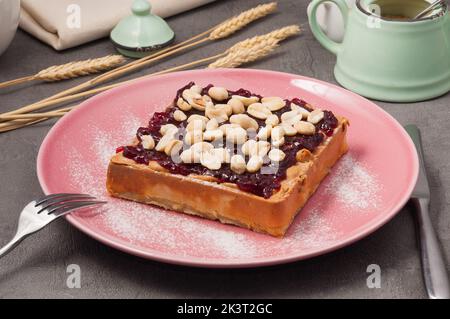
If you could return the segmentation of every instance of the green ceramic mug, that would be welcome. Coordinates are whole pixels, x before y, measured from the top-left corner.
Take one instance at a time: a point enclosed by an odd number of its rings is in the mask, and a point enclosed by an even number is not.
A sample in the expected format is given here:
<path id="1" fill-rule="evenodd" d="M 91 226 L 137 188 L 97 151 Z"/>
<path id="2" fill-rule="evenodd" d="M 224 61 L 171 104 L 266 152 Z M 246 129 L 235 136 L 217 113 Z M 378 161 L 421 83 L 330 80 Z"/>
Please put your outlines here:
<path id="1" fill-rule="evenodd" d="M 430 99 L 444 94 L 450 91 L 450 19 L 446 5 L 432 16 L 418 20 L 396 20 L 377 16 L 372 12 L 373 0 L 357 0 L 353 7 L 349 8 L 344 0 L 314 0 L 311 5 L 311 13 L 309 19 L 311 29 L 315 37 L 324 47 L 337 56 L 337 60 L 334 72 L 336 80 L 343 86 L 355 92 L 367 97 L 380 100 L 396 102 L 412 102 Z M 343 16 L 345 28 L 345 35 L 342 43 L 333 42 L 323 33 L 316 19 L 316 13 L 319 5 L 325 2 L 332 2 L 337 5 Z"/>

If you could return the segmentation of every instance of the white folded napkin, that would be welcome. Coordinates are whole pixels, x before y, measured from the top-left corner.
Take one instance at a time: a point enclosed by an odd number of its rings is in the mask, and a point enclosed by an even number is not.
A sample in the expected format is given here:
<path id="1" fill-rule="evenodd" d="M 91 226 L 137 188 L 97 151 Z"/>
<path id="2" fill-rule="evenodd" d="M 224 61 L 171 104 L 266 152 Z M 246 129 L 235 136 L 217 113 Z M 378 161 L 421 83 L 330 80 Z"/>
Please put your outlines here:
<path id="1" fill-rule="evenodd" d="M 131 6 L 134 0 L 21 0 L 21 10 L 20 27 L 42 41 L 48 44 L 57 50 L 61 50 L 69 48 L 97 39 L 107 36 L 117 23 L 124 17 L 131 14 Z M 191 9 L 213 1 L 215 0 L 148 0 L 152 5 L 152 12 L 162 17 L 168 17 Z"/>

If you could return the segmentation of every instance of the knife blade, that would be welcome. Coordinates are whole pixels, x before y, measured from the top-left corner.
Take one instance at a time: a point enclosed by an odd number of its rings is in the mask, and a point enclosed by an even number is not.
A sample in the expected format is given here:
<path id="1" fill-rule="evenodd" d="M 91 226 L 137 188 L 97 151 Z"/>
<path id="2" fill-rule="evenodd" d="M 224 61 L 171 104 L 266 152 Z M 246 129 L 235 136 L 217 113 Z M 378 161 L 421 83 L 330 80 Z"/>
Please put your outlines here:
<path id="1" fill-rule="evenodd" d="M 417 223 L 420 252 L 421 252 L 422 271 L 425 285 L 429 298 L 434 299 L 450 299 L 450 285 L 445 262 L 440 246 L 429 215 L 430 191 L 429 185 L 425 169 L 423 151 L 420 132 L 418 128 L 414 125 L 406 125 L 405 129 L 412 139 L 416 147 L 420 164 L 418 180 L 412 195 L 411 200 L 416 208 L 415 218 Z"/>
<path id="2" fill-rule="evenodd" d="M 405 129 L 410 136 L 414 143 L 415 144 L 419 159 L 419 173 L 417 182 L 412 194 L 412 198 L 430 198 L 430 192 L 429 185 L 424 162 L 423 146 L 422 145 L 420 132 L 416 125 L 406 125 Z"/>

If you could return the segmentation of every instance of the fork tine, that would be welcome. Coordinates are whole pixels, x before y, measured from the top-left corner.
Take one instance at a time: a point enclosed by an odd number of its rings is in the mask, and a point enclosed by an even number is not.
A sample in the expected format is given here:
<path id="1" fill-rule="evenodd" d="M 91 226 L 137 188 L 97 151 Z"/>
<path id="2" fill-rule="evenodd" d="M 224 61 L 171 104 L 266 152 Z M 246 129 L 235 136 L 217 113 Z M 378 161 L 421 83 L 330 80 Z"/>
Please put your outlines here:
<path id="1" fill-rule="evenodd" d="M 105 201 L 77 201 L 73 202 L 68 202 L 57 205 L 49 210 L 48 211 L 48 215 L 53 214 L 57 216 L 61 215 L 66 214 L 74 210 L 86 207 L 93 206 L 102 205 L 108 203 Z"/>
<path id="2" fill-rule="evenodd" d="M 75 197 L 83 197 L 87 199 L 90 198 L 95 198 L 90 195 L 86 194 L 66 193 L 60 193 L 56 194 L 52 194 L 44 197 L 36 201 L 35 206 L 36 207 L 40 205 L 49 201 L 51 201 L 55 202 L 55 200 L 63 198 L 67 198 L 67 199 Z"/>
<path id="3" fill-rule="evenodd" d="M 48 200 L 44 202 L 40 205 L 35 206 L 41 209 L 36 213 L 40 214 L 43 211 L 50 208 L 55 205 L 61 204 L 65 202 L 72 202 L 84 200 L 92 200 L 96 199 L 96 198 L 92 196 L 79 194 L 78 196 L 69 196 L 53 198 Z"/>

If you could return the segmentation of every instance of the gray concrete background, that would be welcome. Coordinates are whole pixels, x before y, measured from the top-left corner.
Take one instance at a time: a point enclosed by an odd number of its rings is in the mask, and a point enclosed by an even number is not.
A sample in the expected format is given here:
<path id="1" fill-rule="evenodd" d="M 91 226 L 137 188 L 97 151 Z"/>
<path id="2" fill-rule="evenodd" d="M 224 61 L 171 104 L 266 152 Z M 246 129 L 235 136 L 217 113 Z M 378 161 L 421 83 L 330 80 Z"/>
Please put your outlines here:
<path id="1" fill-rule="evenodd" d="M 117 298 L 262 297 L 285 298 L 426 298 L 421 275 L 419 252 L 416 245 L 413 215 L 411 207 L 406 207 L 390 222 L 381 229 L 361 241 L 339 251 L 309 260 L 269 268 L 234 270 L 219 270 L 197 269 L 168 265 L 127 255 L 94 241 L 61 219 L 28 239 L 7 256 L 0 260 L 0 298 Z M 335 58 L 315 41 L 307 25 L 306 0 L 279 0 L 279 12 L 256 23 L 230 38 L 189 52 L 140 72 L 143 74 L 203 57 L 221 51 L 236 41 L 286 25 L 296 23 L 305 26 L 302 36 L 284 43 L 276 54 L 248 67 L 291 72 L 334 83 L 332 72 Z M 431 215 L 449 262 L 450 252 L 450 198 L 449 141 L 450 121 L 449 107 L 450 98 L 450 94 L 431 101 L 412 104 L 376 103 L 391 114 L 402 124 L 415 123 L 422 130 L 426 161 L 432 192 Z M 54 122 L 50 121 L 21 130 L 0 134 L 0 244 L 6 243 L 14 233 L 19 212 L 26 203 L 42 194 L 36 175 L 36 157 L 40 144 Z M 51 65 L 106 55 L 115 52 L 112 45 L 106 38 L 59 54 L 23 32 L 19 31 L 8 51 L 0 59 L 0 81 L 28 75 Z M 217 2 L 181 15 L 168 19 L 180 40 L 201 32 L 228 17 L 258 4 L 261 0 L 230 0 Z M 33 102 L 85 80 L 87 78 L 53 84 L 32 84 L 0 91 L 0 113 Z M 79 264 L 82 272 L 82 289 L 68 289 L 66 285 L 66 266 L 73 263 Z M 374 263 L 380 265 L 382 270 L 382 284 L 380 289 L 368 289 L 366 285 L 366 266 Z"/>

